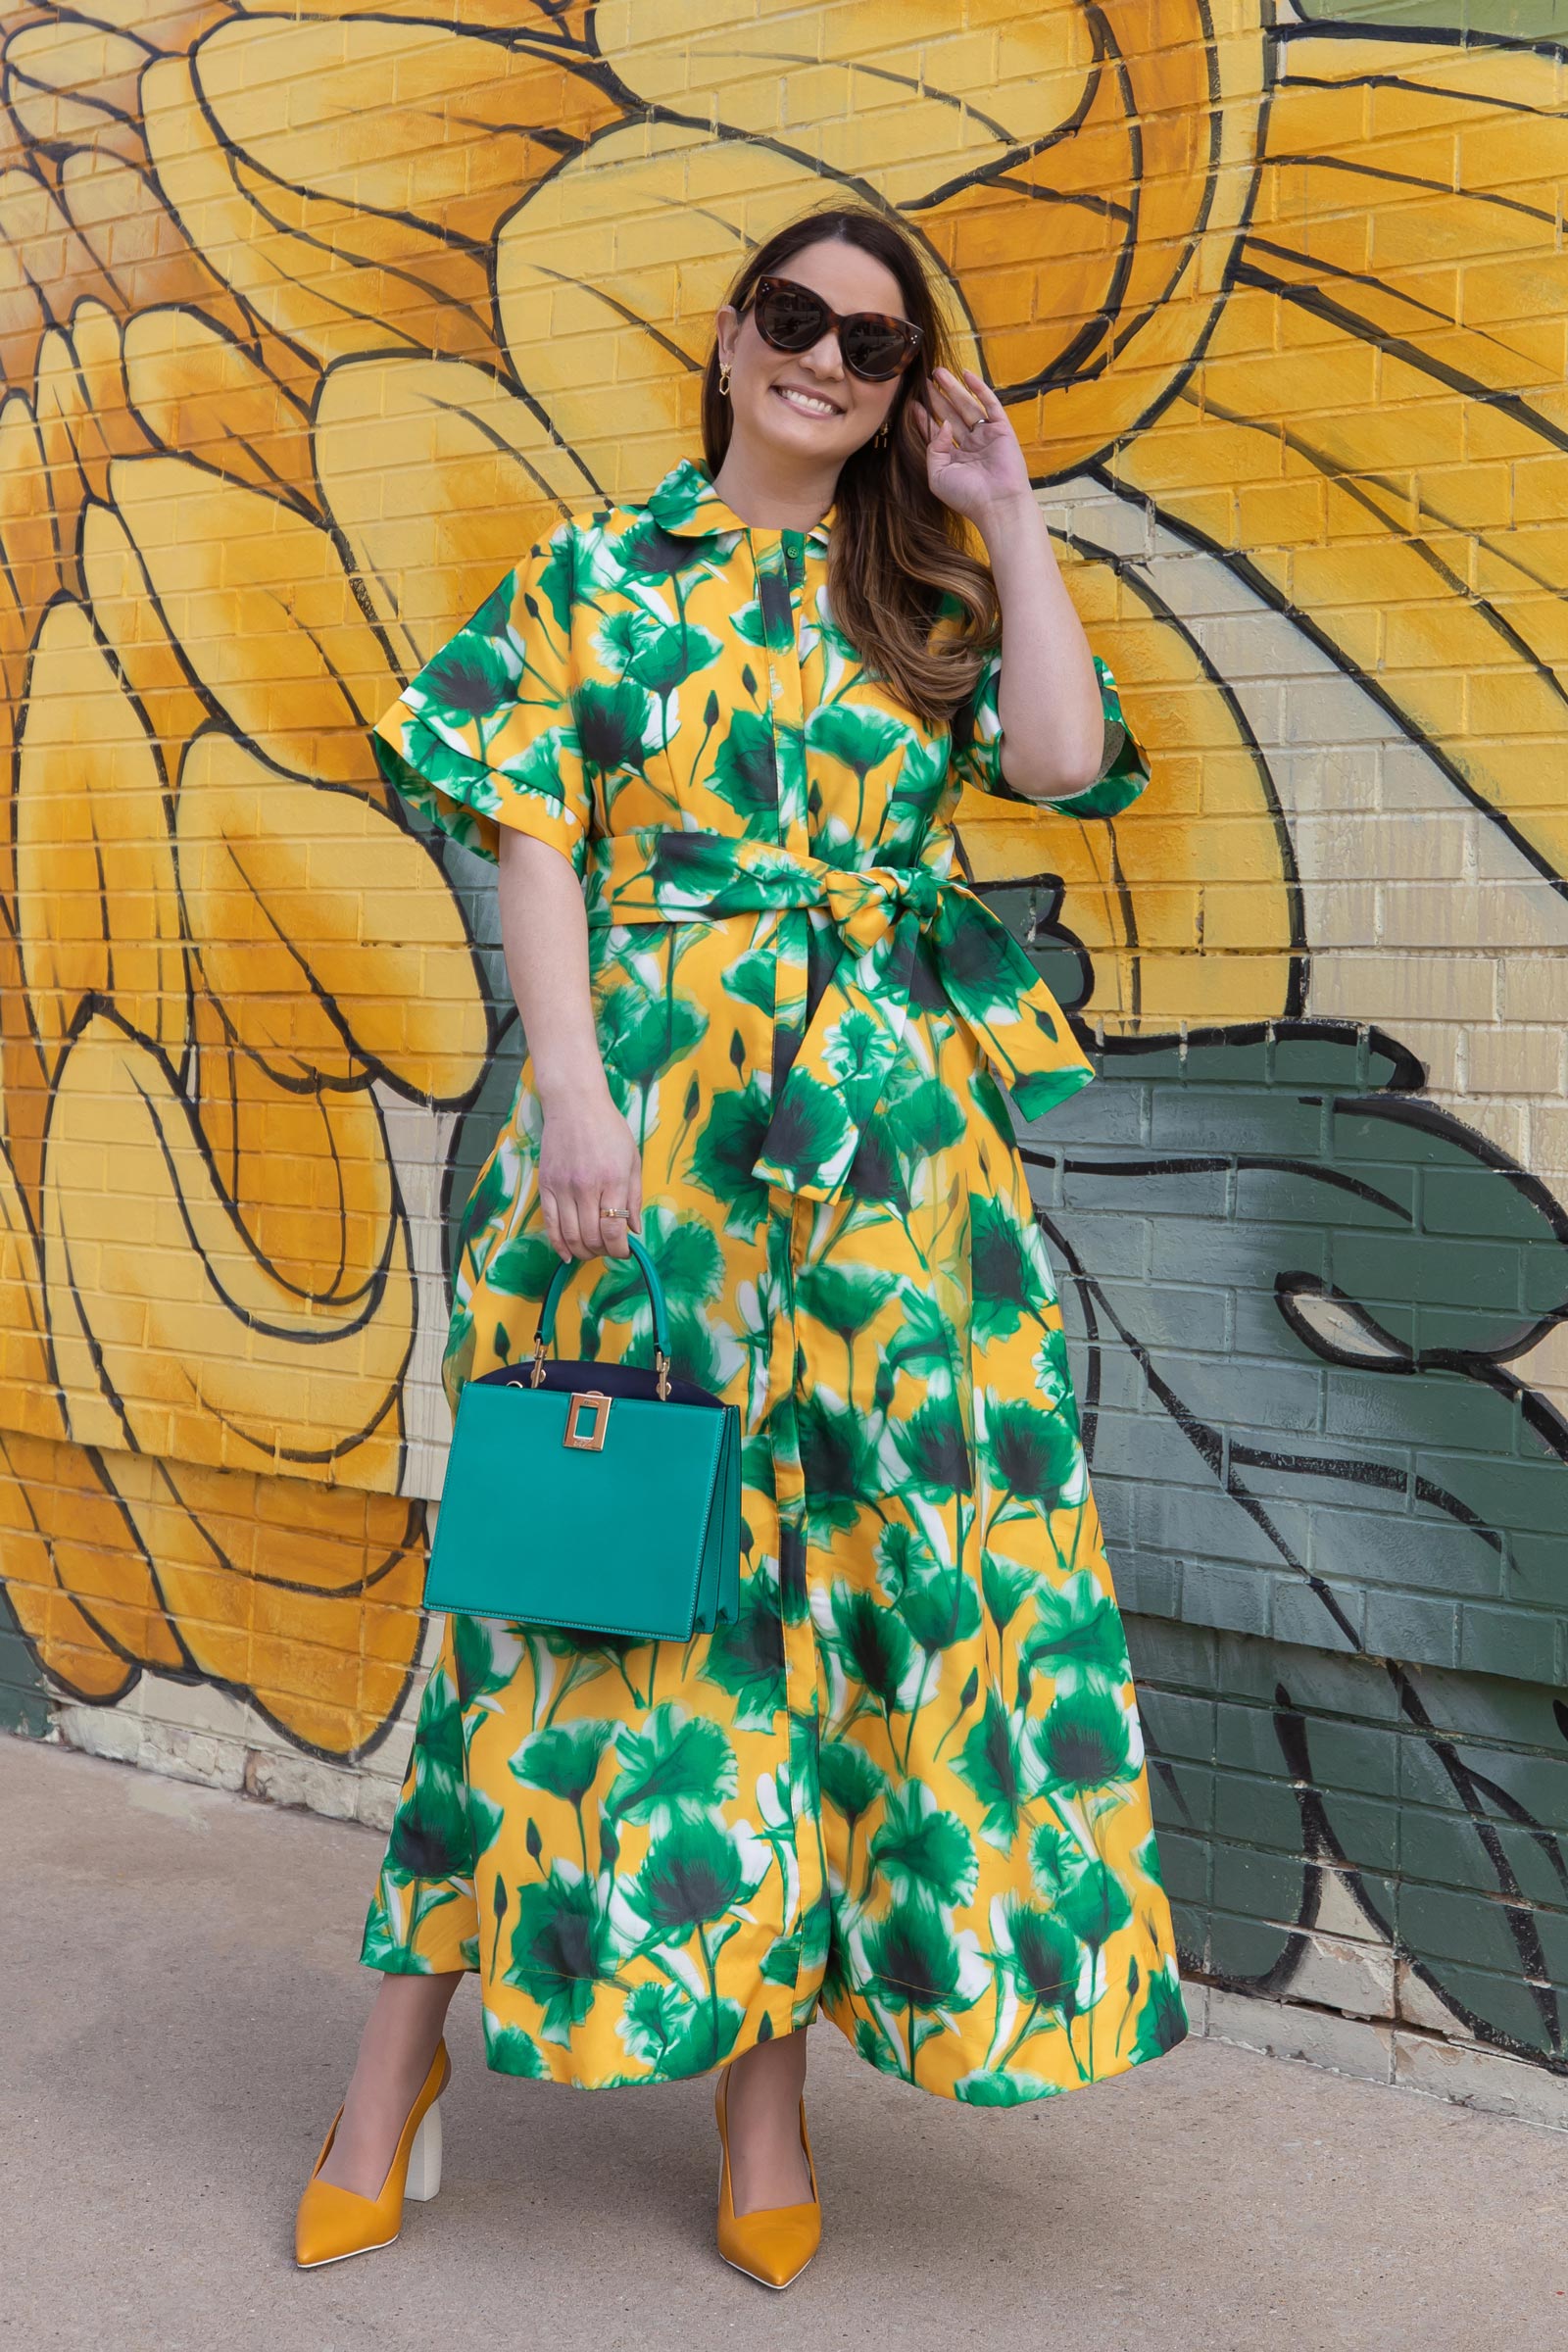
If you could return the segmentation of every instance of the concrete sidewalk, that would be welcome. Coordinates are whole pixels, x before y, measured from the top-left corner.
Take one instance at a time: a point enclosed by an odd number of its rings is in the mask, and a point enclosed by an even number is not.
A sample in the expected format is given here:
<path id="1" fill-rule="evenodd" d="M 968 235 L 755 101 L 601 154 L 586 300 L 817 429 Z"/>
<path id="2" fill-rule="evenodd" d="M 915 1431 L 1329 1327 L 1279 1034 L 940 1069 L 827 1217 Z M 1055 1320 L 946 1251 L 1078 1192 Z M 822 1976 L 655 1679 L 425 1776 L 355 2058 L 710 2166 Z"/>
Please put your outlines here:
<path id="1" fill-rule="evenodd" d="M 599 2099 L 488 2075 L 470 1995 L 455 2013 L 445 2188 L 389 2251 L 303 2278 L 290 2265 L 291 2210 L 337 2099 L 371 1982 L 353 1957 L 380 1840 L 368 1833 L 0 1737 L 0 1875 L 5 1971 L 0 2338 L 29 2352 L 107 2345 L 119 2352 L 695 2352 L 747 2344 L 802 2351 L 864 2341 L 906 2352 L 1004 2344 L 1023 2352 L 1250 2352 L 1263 2345 L 1406 2352 L 1503 2352 L 1562 2342 L 1568 2327 L 1568 2138 L 1211 2043 L 1194 2043 L 1132 2076 L 1029 2111 L 984 2114 L 921 2097 L 859 2064 L 831 2027 L 813 2031 L 811 2115 L 827 2222 L 823 2254 L 788 2297 L 770 2297 L 719 2265 L 710 2237 L 717 2160 L 707 2082 Z"/>

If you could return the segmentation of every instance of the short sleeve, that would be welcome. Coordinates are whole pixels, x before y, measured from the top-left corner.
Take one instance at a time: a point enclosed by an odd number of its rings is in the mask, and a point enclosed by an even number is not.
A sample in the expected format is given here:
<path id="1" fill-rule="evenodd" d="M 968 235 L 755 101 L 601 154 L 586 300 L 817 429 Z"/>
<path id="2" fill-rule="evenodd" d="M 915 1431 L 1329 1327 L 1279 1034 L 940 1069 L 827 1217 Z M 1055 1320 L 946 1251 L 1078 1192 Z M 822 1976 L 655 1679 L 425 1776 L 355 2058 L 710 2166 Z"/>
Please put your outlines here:
<path id="1" fill-rule="evenodd" d="M 505 575 L 477 611 L 421 668 L 370 731 L 371 746 L 383 774 L 409 805 L 462 845 L 496 861 L 502 825 L 530 834 L 563 852 L 581 879 L 586 867 L 591 798 L 573 717 L 570 673 L 573 545 L 570 523 L 564 523 Z"/>
<path id="2" fill-rule="evenodd" d="M 1133 804 L 1151 779 L 1147 756 L 1123 710 L 1111 669 L 1098 654 L 1093 656 L 1100 686 L 1104 730 L 1100 773 L 1092 783 L 1071 797 L 1039 801 L 1011 789 L 1002 772 L 1002 727 L 999 705 L 1002 659 L 999 650 L 989 654 L 973 695 L 955 716 L 953 765 L 960 781 L 991 796 L 1080 817 L 1113 817 Z"/>

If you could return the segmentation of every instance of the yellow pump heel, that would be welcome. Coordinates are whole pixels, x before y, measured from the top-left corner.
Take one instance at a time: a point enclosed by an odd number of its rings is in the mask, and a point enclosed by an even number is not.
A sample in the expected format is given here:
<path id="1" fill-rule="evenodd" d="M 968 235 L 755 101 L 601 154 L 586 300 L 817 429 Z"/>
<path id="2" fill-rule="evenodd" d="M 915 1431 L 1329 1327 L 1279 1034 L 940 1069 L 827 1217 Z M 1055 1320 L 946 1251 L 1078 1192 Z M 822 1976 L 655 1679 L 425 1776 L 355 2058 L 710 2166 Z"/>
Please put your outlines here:
<path id="1" fill-rule="evenodd" d="M 444 2038 L 438 2045 L 423 2084 L 412 2107 L 381 2188 L 374 2198 L 364 2197 L 318 2177 L 330 2151 L 343 2109 L 335 2116 L 296 2211 L 295 2263 L 301 2269 L 319 2267 L 389 2245 L 400 2233 L 405 2200 L 427 2201 L 437 2194 L 441 2180 L 442 2142 L 439 2099 L 452 2074 Z"/>
<path id="2" fill-rule="evenodd" d="M 727 2131 L 727 2071 L 715 2088 L 715 2113 L 722 2152 L 717 2227 L 717 2250 L 726 2262 L 766 2287 L 780 2290 L 790 2285 L 819 2250 L 821 2239 L 821 2206 L 802 2100 L 800 2119 L 801 2136 L 811 2185 L 811 2202 L 736 2215 L 734 2211 Z"/>

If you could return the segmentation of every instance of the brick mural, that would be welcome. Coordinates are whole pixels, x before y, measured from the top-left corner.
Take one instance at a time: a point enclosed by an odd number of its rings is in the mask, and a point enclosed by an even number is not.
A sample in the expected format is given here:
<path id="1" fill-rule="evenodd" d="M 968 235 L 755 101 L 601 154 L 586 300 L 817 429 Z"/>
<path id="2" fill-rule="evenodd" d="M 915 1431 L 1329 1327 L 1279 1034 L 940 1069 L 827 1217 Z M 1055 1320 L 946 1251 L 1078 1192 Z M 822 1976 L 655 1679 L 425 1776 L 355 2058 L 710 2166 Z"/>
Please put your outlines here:
<path id="1" fill-rule="evenodd" d="M 606 495 L 641 497 L 698 437 L 697 387 L 714 309 L 746 245 L 817 202 L 888 206 L 924 241 L 962 346 L 1010 406 L 1082 614 L 1154 758 L 1150 792 L 1119 821 L 966 808 L 971 876 L 1030 947 L 1096 1055 L 1102 1081 L 1024 1137 L 1044 1231 L 1061 1276 L 1097 1485 L 1142 1677 L 1162 1841 L 1200 2021 L 1333 2064 L 1568 2123 L 1568 270 L 1557 230 L 1568 132 L 1552 1 L 1439 0 L 1286 17 L 1254 0 L 86 0 L 5 4 L 0 254 L 0 1709 L 13 1728 L 337 1812 L 384 1820 L 410 1732 L 427 1500 L 439 1494 L 447 1422 L 437 1377 L 452 1225 L 509 1101 L 520 1058 L 485 872 L 390 806 L 364 730 L 542 529 Z"/>

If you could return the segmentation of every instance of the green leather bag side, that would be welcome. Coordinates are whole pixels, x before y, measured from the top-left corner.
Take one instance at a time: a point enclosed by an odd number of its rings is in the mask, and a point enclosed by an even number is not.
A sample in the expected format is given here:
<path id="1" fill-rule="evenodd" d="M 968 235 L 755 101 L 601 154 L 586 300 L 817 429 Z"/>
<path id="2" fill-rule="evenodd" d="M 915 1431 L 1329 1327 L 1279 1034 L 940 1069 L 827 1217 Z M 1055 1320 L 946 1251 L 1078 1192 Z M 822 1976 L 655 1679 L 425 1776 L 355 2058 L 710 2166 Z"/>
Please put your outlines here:
<path id="1" fill-rule="evenodd" d="M 657 1271 L 638 1236 L 628 1241 L 653 1306 L 655 1367 L 547 1360 L 561 1294 L 574 1267 L 563 1261 L 542 1305 L 531 1363 L 469 1380 L 461 1395 L 423 1596 L 427 1608 L 559 1628 L 590 1643 L 599 1636 L 683 1642 L 739 1613 L 740 1431 L 738 1408 L 670 1374 L 667 1312 Z"/>

